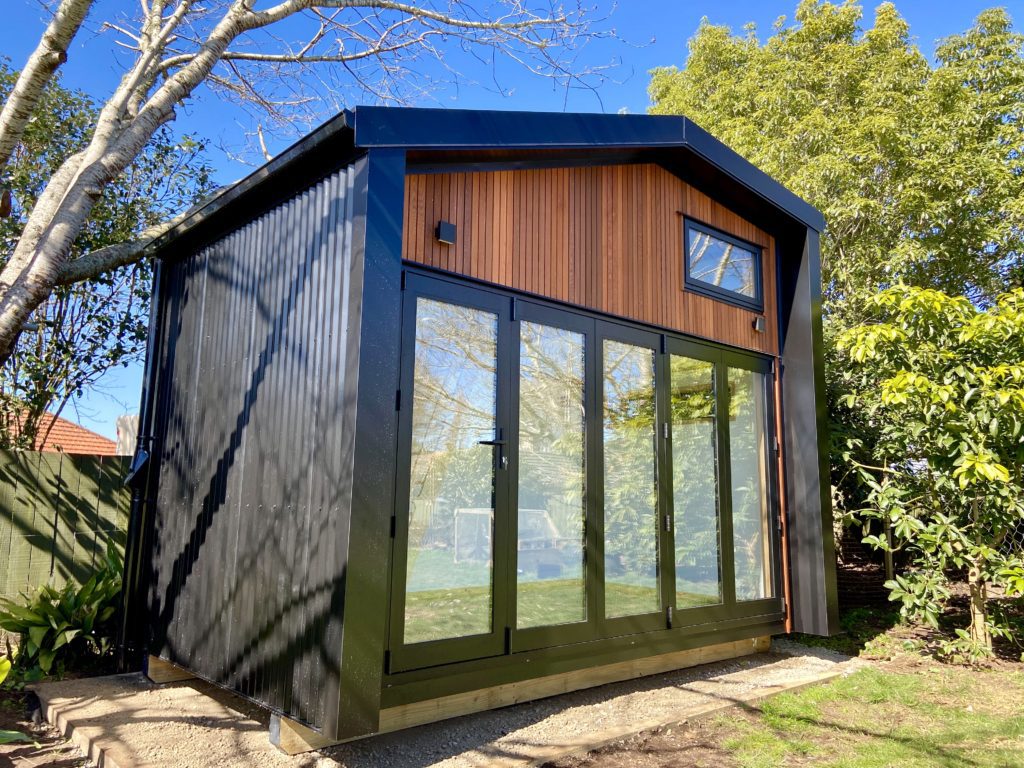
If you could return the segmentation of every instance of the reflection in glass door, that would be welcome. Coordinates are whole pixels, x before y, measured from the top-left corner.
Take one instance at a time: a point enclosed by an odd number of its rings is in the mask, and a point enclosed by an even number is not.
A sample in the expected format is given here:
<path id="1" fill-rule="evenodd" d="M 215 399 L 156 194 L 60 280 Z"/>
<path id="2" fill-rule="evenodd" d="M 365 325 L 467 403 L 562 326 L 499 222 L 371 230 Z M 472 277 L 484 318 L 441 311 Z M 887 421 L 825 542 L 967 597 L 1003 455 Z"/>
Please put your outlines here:
<path id="1" fill-rule="evenodd" d="M 771 460 L 770 363 L 763 358 L 665 335 L 530 300 L 511 301 L 504 293 L 417 274 L 408 280 L 404 308 L 398 493 L 394 532 L 389 672 L 395 672 L 649 631 L 680 629 L 717 620 L 767 615 L 777 610 L 774 478 Z"/>
<path id="2" fill-rule="evenodd" d="M 763 373 L 731 367 L 728 371 L 729 397 L 729 431 L 732 521 L 734 543 L 735 591 L 738 602 L 773 597 L 773 590 L 768 482 L 768 436 L 766 430 L 766 377 Z"/>
<path id="3" fill-rule="evenodd" d="M 655 349 L 605 338 L 602 347 L 603 373 L 604 571 L 605 616 L 610 618 L 655 613 L 662 607 L 659 585 L 659 526 L 657 480 L 656 355 Z"/>
<path id="4" fill-rule="evenodd" d="M 518 458 L 518 524 L 516 570 L 516 626 L 520 629 L 582 622 L 586 620 L 585 522 L 586 514 L 585 477 L 586 467 L 585 334 L 526 320 L 520 323 Z"/>
<path id="5" fill-rule="evenodd" d="M 675 354 L 670 356 L 672 493 L 674 520 L 676 608 L 682 609 L 721 603 L 723 599 L 720 565 L 720 540 L 718 478 L 717 415 L 714 363 Z"/>
<path id="6" fill-rule="evenodd" d="M 403 641 L 407 644 L 491 633 L 493 629 L 495 477 L 494 445 L 497 428 L 497 369 L 498 317 L 495 313 L 420 296 L 415 301 L 415 336 Z"/>

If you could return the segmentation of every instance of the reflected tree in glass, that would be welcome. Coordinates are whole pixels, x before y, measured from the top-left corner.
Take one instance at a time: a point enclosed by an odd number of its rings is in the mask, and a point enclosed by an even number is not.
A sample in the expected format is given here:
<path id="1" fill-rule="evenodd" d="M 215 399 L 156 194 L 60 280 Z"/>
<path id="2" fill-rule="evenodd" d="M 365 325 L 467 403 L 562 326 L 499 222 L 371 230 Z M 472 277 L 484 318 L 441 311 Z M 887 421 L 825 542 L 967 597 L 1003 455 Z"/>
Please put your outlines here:
<path id="1" fill-rule="evenodd" d="M 754 252 L 690 226 L 688 230 L 689 251 L 687 255 L 690 278 L 752 298 L 757 297 L 757 257 Z"/>
<path id="2" fill-rule="evenodd" d="M 772 596 L 768 498 L 767 485 L 766 383 L 764 374 L 730 367 L 727 372 L 729 387 L 729 426 L 732 514 L 736 592 L 736 599 L 740 601 L 760 599 Z"/>
<path id="3" fill-rule="evenodd" d="M 517 595 L 517 626 L 521 628 L 586 621 L 586 604 L 584 546 L 585 514 L 585 449 L 584 364 L 585 336 L 580 333 L 524 321 L 520 331 Z"/>
<path id="4" fill-rule="evenodd" d="M 660 610 L 661 604 L 658 586 L 658 518 L 656 480 L 655 356 L 652 349 L 606 339 L 603 345 L 603 409 L 605 581 L 605 613 L 610 617 L 650 613 Z"/>
<path id="5" fill-rule="evenodd" d="M 404 641 L 410 643 L 491 632 L 494 505 L 494 450 L 478 441 L 494 439 L 496 423 L 497 316 L 490 312 L 421 297 L 417 299 L 413 398 Z"/>
<path id="6" fill-rule="evenodd" d="M 670 359 L 671 380 L 672 468 L 675 541 L 676 604 L 679 609 L 722 602 L 720 563 L 719 509 L 717 479 L 717 444 L 714 363 L 673 355 Z"/>

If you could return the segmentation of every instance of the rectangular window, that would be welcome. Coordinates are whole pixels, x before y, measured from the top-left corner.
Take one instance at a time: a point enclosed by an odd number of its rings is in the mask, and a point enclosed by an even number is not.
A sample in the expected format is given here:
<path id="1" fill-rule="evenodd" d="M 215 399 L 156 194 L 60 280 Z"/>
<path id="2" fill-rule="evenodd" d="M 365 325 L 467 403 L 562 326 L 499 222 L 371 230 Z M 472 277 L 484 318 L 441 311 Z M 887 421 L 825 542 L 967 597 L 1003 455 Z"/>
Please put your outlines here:
<path id="1" fill-rule="evenodd" d="M 761 248 L 685 218 L 685 286 L 690 290 L 759 311 L 763 308 L 761 280 Z"/>

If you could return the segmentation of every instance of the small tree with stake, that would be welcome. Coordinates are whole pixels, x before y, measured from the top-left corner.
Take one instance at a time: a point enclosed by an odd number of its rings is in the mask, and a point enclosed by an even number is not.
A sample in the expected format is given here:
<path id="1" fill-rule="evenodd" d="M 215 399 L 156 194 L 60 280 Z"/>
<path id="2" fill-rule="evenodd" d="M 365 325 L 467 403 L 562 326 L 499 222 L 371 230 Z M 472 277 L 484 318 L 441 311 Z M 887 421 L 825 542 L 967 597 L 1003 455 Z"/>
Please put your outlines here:
<path id="1" fill-rule="evenodd" d="M 878 548 L 904 551 L 911 567 L 886 584 L 905 616 L 922 618 L 934 626 L 950 595 L 948 577 L 953 570 L 966 571 L 970 594 L 970 627 L 956 629 L 957 639 L 943 644 L 946 655 L 990 655 L 993 636 L 1011 637 L 1010 626 L 989 603 L 990 586 L 1010 596 L 1024 594 L 1024 542 L 1012 535 L 1024 529 L 1024 290 L 1018 289 L 999 297 L 993 306 L 981 310 L 965 298 L 949 296 L 938 291 L 897 285 L 867 301 L 875 321 L 855 327 L 841 335 L 838 349 L 848 357 L 846 407 L 860 409 L 877 437 L 873 445 L 851 445 L 850 456 L 871 456 L 871 464 L 849 461 L 869 490 L 864 515 L 890 525 L 893 537 L 870 535 L 864 541 Z"/>

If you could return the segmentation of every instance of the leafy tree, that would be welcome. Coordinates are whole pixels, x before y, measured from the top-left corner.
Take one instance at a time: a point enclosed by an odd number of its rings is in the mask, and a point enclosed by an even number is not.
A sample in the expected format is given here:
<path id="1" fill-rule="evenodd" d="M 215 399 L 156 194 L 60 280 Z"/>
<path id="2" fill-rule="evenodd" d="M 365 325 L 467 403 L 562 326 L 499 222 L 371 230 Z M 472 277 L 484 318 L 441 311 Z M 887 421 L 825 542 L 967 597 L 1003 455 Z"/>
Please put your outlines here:
<path id="1" fill-rule="evenodd" d="M 852 0 L 841 3 L 801 0 L 792 25 L 781 17 L 763 43 L 752 25 L 741 36 L 704 21 L 691 41 L 685 70 L 672 67 L 654 70 L 650 86 L 652 112 L 685 114 L 822 210 L 828 223 L 822 241 L 826 355 L 833 442 L 832 460 L 838 508 L 857 509 L 874 490 L 859 483 L 860 473 L 848 473 L 849 463 L 875 464 L 874 446 L 886 443 L 886 421 L 849 405 L 850 383 L 863 374 L 836 345 L 844 331 L 878 316 L 876 293 L 894 285 L 919 286 L 966 297 L 964 306 L 988 307 L 999 293 L 1024 281 L 1024 36 L 1015 31 L 1005 9 L 983 11 L 969 30 L 939 42 L 932 66 L 913 44 L 908 26 L 890 2 L 877 7 L 871 28 L 864 29 L 862 7 Z M 913 453 L 893 453 L 887 460 L 913 462 Z"/>
<path id="2" fill-rule="evenodd" d="M 852 0 L 838 5 L 817 0 L 802 0 L 792 25 L 779 18 L 772 35 L 761 44 L 752 25 L 741 36 L 704 21 L 690 42 L 686 67 L 654 69 L 650 86 L 652 112 L 685 114 L 824 212 L 828 225 L 822 242 L 823 278 L 830 332 L 849 327 L 862 319 L 862 299 L 898 280 L 984 301 L 1020 279 L 1024 236 L 1024 36 L 1012 30 L 1010 18 L 1002 8 L 982 12 L 971 29 L 940 42 L 933 68 L 912 42 L 909 27 L 891 3 L 879 5 L 871 29 L 862 29 L 863 8 Z"/>
<path id="3" fill-rule="evenodd" d="M 0 370 L 0 445 L 33 446 L 42 415 L 48 411 L 59 413 L 72 397 L 93 385 L 107 371 L 141 357 L 146 339 L 151 269 L 147 261 L 116 268 L 80 283 L 59 286 L 33 311 L 9 361 Z M 104 191 L 71 248 L 73 257 L 128 240 L 197 200 L 211 190 L 210 169 L 203 159 L 203 144 L 188 137 L 177 140 L 165 126 L 129 168 Z M 81 150 L 88 143 L 99 109 L 84 93 L 67 90 L 54 81 L 46 88 L 7 169 L 12 210 L 0 222 L 0 269 L 22 235 L 29 215 L 46 186 L 67 155 Z M 14 86 L 18 75 L 0 63 L 0 95 L 6 97 Z"/>
<path id="4" fill-rule="evenodd" d="M 998 297 L 991 308 L 979 309 L 964 297 L 951 297 L 934 290 L 899 285 L 879 293 L 867 303 L 872 321 L 844 332 L 838 343 L 850 364 L 844 375 L 847 407 L 860 409 L 874 428 L 873 443 L 859 446 L 870 458 L 870 462 L 853 462 L 870 491 L 865 515 L 891 524 L 894 541 L 871 535 L 867 540 L 878 548 L 904 550 L 912 568 L 887 585 L 907 615 L 922 617 L 934 625 L 949 595 L 946 575 L 953 569 L 966 569 L 970 591 L 970 632 L 960 629 L 953 650 L 992 650 L 992 633 L 1007 634 L 1007 627 L 989 616 L 987 587 L 992 582 L 1008 594 L 1024 594 L 1024 290 L 1018 289 Z"/>

